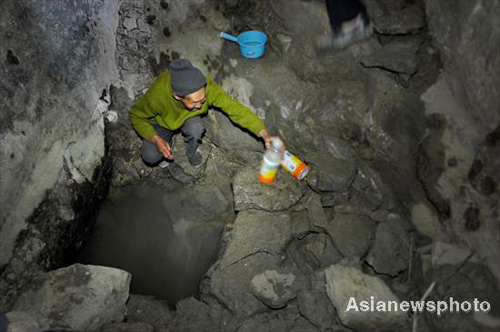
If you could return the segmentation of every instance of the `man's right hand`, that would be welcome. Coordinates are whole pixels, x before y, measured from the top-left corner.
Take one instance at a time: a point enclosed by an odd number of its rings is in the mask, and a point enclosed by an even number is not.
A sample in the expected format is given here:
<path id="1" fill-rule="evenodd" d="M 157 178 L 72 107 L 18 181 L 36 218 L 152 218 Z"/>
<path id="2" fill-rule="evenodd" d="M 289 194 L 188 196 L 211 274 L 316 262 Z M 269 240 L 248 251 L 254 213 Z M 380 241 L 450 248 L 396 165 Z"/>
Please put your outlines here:
<path id="1" fill-rule="evenodd" d="M 157 147 L 160 152 L 166 159 L 173 160 L 172 152 L 170 144 L 160 136 L 158 134 L 154 136 L 153 136 L 151 140 Z"/>

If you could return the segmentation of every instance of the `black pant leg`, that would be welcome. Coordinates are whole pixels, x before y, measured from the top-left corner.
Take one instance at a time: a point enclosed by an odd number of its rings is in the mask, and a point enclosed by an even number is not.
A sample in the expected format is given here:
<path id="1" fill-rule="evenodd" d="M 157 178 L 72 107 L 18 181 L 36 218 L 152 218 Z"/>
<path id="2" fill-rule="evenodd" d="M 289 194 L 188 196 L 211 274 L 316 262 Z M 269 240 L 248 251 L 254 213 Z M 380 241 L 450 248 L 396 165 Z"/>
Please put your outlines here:
<path id="1" fill-rule="evenodd" d="M 339 31 L 343 23 L 347 21 L 352 20 L 360 14 L 362 14 L 366 20 L 367 19 L 366 8 L 363 3 L 359 0 L 326 0 L 326 5 L 328 14 L 333 31 Z"/>

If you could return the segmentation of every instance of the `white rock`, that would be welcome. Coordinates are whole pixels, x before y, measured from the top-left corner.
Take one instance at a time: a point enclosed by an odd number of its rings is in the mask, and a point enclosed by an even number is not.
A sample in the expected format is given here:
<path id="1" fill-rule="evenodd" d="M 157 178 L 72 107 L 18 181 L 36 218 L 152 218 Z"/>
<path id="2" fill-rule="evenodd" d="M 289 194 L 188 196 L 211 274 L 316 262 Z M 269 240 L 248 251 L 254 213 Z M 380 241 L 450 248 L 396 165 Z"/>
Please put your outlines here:
<path id="1" fill-rule="evenodd" d="M 325 270 L 326 291 L 330 300 L 335 307 L 342 323 L 352 329 L 359 332 L 404 331 L 404 327 L 406 314 L 399 310 L 399 301 L 386 284 L 378 278 L 364 274 L 360 271 L 351 267 L 345 267 L 337 264 L 331 266 Z M 391 301 L 396 303 L 398 307 L 398 311 L 379 311 L 375 310 L 371 311 L 361 311 L 360 304 L 363 301 L 370 303 L 373 298 L 375 305 L 382 302 L 387 304 Z"/>

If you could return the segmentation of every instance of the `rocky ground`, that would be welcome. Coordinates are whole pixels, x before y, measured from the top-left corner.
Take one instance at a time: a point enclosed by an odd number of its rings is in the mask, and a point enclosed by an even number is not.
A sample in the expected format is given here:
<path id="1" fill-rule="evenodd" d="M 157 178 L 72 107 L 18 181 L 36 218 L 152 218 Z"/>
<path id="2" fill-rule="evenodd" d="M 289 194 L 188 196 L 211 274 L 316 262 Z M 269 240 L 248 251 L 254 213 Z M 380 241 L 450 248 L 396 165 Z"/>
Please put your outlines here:
<path id="1" fill-rule="evenodd" d="M 419 315 L 416 331 L 496 331 L 500 325 L 499 273 L 495 267 L 498 245 L 498 179 L 499 130 L 478 132 L 467 126 L 469 116 L 455 99 L 427 24 L 432 14 L 422 1 L 390 0 L 366 1 L 376 34 L 370 40 L 337 54 L 316 54 L 312 41 L 329 27 L 323 1 L 189 1 L 123 0 L 120 6 L 116 42 L 116 57 L 121 83 L 110 87 L 102 98 L 118 121 L 105 123 L 113 169 L 110 196 L 125 187 L 150 180 L 170 193 L 201 192 L 208 186 L 216 186 L 232 208 L 217 217 L 224 222 L 218 259 L 201 281 L 199 293 L 173 305 L 152 297 L 128 293 L 129 273 L 116 269 L 77 265 L 47 273 L 15 299 L 7 318 L 37 329 L 124 331 L 410 331 L 417 315 L 404 313 L 367 313 L 362 315 L 344 311 L 351 296 L 359 302 L 373 296 L 381 300 L 418 300 L 435 281 L 429 300 L 451 297 L 464 300 L 476 297 L 491 302 L 493 310 L 484 314 Z M 202 143 L 203 165 L 197 169 L 190 166 L 185 156 L 183 138 L 177 134 L 174 152 L 175 162 L 165 169 L 146 167 L 139 156 L 141 141 L 131 127 L 127 114 L 133 102 L 172 60 L 184 56 L 223 86 L 231 95 L 252 108 L 271 131 L 283 137 L 289 149 L 310 165 L 312 171 L 302 183 L 281 169 L 274 185 L 260 185 L 256 178 L 264 144 L 232 124 L 224 114 L 214 109 L 204 120 L 208 131 Z M 256 60 L 242 59 L 236 45 L 217 39 L 218 31 L 242 31 L 251 29 L 267 31 L 270 40 L 265 56 Z"/>

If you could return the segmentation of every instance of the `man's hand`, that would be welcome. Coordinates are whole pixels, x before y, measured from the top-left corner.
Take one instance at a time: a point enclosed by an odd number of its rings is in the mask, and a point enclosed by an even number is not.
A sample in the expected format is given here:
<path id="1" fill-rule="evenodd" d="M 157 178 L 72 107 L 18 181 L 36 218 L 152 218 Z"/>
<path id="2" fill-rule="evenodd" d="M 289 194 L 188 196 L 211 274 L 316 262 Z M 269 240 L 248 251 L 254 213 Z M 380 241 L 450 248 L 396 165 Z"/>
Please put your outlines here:
<path id="1" fill-rule="evenodd" d="M 264 129 L 259 132 L 259 136 L 263 138 L 264 140 L 266 149 L 269 149 L 271 146 L 271 136 L 268 131 Z"/>
<path id="2" fill-rule="evenodd" d="M 157 147 L 160 152 L 166 159 L 172 160 L 175 158 L 173 158 L 170 144 L 160 136 L 158 134 L 154 136 L 153 136 L 151 140 Z"/>

